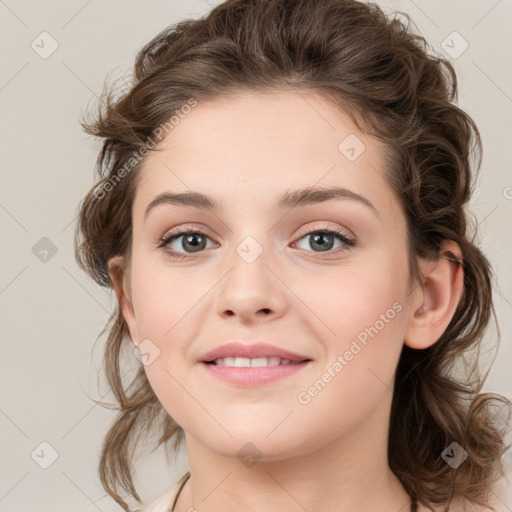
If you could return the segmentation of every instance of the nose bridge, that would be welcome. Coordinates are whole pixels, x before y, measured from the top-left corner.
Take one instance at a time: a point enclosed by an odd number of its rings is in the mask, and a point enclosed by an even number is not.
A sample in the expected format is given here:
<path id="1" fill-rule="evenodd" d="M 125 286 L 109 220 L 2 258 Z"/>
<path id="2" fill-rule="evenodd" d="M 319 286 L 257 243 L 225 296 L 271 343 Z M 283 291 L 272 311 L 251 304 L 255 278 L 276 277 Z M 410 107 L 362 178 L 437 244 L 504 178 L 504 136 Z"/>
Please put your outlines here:
<path id="1" fill-rule="evenodd" d="M 227 263 L 230 270 L 222 281 L 217 306 L 219 314 L 233 314 L 238 315 L 246 319 L 262 311 L 266 313 L 283 314 L 285 298 L 283 294 L 282 285 L 270 269 L 275 265 L 275 259 L 271 253 L 272 243 L 264 231 L 254 235 L 244 233 L 241 241 L 237 244 L 233 244 Z"/>
<path id="2" fill-rule="evenodd" d="M 272 251 L 275 244 L 272 241 L 273 231 L 269 229 L 268 222 L 260 210 L 251 206 L 249 201 L 243 210 L 239 211 L 236 222 L 232 222 L 231 229 L 230 253 L 228 257 L 230 266 L 234 267 L 230 274 L 239 274 L 239 278 L 245 276 L 252 279 L 253 272 L 260 275 L 269 271 L 266 265 L 276 264 Z"/>
<path id="3" fill-rule="evenodd" d="M 269 243 L 259 235 L 258 239 L 252 235 L 246 235 L 238 244 L 234 245 L 229 258 L 229 264 L 232 269 L 229 275 L 228 281 L 238 289 L 237 292 L 241 296 L 246 296 L 255 295 L 270 285 L 268 277 L 269 271 L 267 265 L 271 264 L 272 257 L 269 253 Z"/>

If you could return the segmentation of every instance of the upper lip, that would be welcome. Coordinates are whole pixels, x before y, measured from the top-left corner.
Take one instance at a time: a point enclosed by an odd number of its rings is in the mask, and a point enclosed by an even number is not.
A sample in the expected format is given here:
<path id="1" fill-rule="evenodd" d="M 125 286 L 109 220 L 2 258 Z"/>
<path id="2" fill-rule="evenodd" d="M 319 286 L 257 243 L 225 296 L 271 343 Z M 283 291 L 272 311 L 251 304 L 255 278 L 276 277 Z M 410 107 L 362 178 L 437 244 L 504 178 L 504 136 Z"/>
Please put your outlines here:
<path id="1" fill-rule="evenodd" d="M 273 345 L 264 343 L 245 344 L 238 342 L 232 342 L 217 347 L 201 356 L 200 361 L 205 362 L 213 361 L 219 358 L 232 357 L 259 358 L 278 357 L 282 359 L 287 359 L 299 362 L 311 359 L 307 357 Z"/>

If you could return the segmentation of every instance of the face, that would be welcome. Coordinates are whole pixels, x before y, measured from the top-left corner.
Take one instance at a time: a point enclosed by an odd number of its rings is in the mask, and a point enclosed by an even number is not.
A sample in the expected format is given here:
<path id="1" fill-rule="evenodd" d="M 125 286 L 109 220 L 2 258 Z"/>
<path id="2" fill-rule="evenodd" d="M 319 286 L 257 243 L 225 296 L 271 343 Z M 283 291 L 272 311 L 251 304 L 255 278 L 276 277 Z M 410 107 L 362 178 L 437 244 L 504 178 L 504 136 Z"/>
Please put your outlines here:
<path id="1" fill-rule="evenodd" d="M 145 369 L 151 385 L 166 411 L 195 439 L 213 452 L 234 457 L 243 445 L 251 441 L 268 460 L 303 454 L 354 433 L 373 418 L 371 428 L 384 428 L 386 410 L 391 402 L 393 378 L 411 311 L 408 273 L 405 219 L 398 200 L 384 178 L 386 164 L 378 142 L 359 132 L 349 117 L 317 93 L 303 92 L 243 93 L 198 105 L 161 141 L 160 151 L 149 154 L 141 172 L 133 207 L 133 249 L 130 273 L 132 310 L 124 310 L 132 338 L 147 353 Z M 276 368 L 257 369 L 259 382 L 224 381 L 203 361 L 205 353 L 230 342 L 269 344 L 301 356 L 304 361 L 291 370 L 280 362 L 283 377 L 265 382 L 263 375 L 276 375 Z M 192 192 L 209 196 L 213 208 L 207 208 L 206 201 L 154 200 L 165 193 L 188 194 Z M 226 369 L 226 360 L 221 375 L 247 374 L 255 368 Z M 313 189 L 339 189 L 328 194 L 313 193 Z"/>

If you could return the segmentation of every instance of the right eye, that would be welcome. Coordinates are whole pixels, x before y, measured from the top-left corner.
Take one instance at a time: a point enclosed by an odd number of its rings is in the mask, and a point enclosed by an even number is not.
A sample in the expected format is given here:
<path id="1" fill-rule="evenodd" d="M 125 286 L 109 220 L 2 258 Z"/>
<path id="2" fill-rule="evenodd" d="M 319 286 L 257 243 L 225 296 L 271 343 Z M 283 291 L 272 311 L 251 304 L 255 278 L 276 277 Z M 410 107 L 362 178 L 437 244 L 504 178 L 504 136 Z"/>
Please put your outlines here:
<path id="1" fill-rule="evenodd" d="M 193 254 L 201 251 L 206 248 L 207 240 L 210 240 L 207 235 L 195 229 L 189 228 L 181 229 L 182 228 L 165 235 L 160 241 L 159 248 L 163 248 L 165 253 L 174 258 L 181 258 L 186 257 L 187 254 Z M 180 248 L 184 250 L 183 252 L 177 248 Z M 175 247 L 171 247 L 174 242 Z"/>

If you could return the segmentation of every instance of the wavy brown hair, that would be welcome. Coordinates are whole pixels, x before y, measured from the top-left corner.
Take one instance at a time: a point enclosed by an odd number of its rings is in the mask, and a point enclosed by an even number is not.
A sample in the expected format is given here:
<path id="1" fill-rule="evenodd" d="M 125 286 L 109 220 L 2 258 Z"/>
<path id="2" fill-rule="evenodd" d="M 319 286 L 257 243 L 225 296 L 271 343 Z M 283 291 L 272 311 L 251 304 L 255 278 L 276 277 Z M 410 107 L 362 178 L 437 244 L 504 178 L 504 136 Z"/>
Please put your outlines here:
<path id="1" fill-rule="evenodd" d="M 384 13 L 378 6 L 351 0 L 227 0 L 201 18 L 184 20 L 165 29 L 139 50 L 130 84 L 121 91 L 106 85 L 93 121 L 81 123 L 85 131 L 104 140 L 97 164 L 98 183 L 81 201 L 75 243 L 77 263 L 102 286 L 112 288 L 107 261 L 120 256 L 126 274 L 130 263 L 132 227 L 131 210 L 138 177 L 147 151 L 159 150 L 152 143 L 163 125 L 187 103 L 215 99 L 237 91 L 286 90 L 314 90 L 348 113 L 360 130 L 383 142 L 390 170 L 385 177 L 401 202 L 407 220 L 410 275 L 414 283 L 419 277 L 418 257 L 439 258 L 442 240 L 455 240 L 463 254 L 464 291 L 451 322 L 439 340 L 426 350 L 413 350 L 404 345 L 397 369 L 390 421 L 388 459 L 390 467 L 410 495 L 426 505 L 443 504 L 447 507 L 458 497 L 483 506 L 489 503 L 493 486 L 502 474 L 505 432 L 495 419 L 495 406 L 511 407 L 509 401 L 497 394 L 480 393 L 485 377 L 479 368 L 478 351 L 488 322 L 495 314 L 492 301 L 492 271 L 488 261 L 475 242 L 476 231 L 466 210 L 474 185 L 474 179 L 481 164 L 481 139 L 474 121 L 457 106 L 457 78 L 452 64 L 430 51 L 427 41 L 411 29 L 408 16 L 401 12 L 401 18 Z M 98 472 L 105 489 L 126 511 L 130 511 L 120 492 L 121 488 L 141 502 L 132 479 L 135 449 L 149 433 L 156 433 L 155 449 L 161 446 L 179 448 L 184 431 L 162 408 L 147 379 L 141 363 L 127 383 L 125 376 L 133 366 L 123 361 L 123 353 L 130 349 L 129 333 L 119 305 L 100 335 L 108 332 L 104 356 L 105 372 L 117 403 L 111 406 L 119 411 L 104 441 Z M 454 441 L 467 451 L 468 459 L 454 470 L 440 455 Z M 453 367 L 461 360 L 466 371 L 456 377 Z M 471 363 L 463 355 L 477 352 Z"/>

